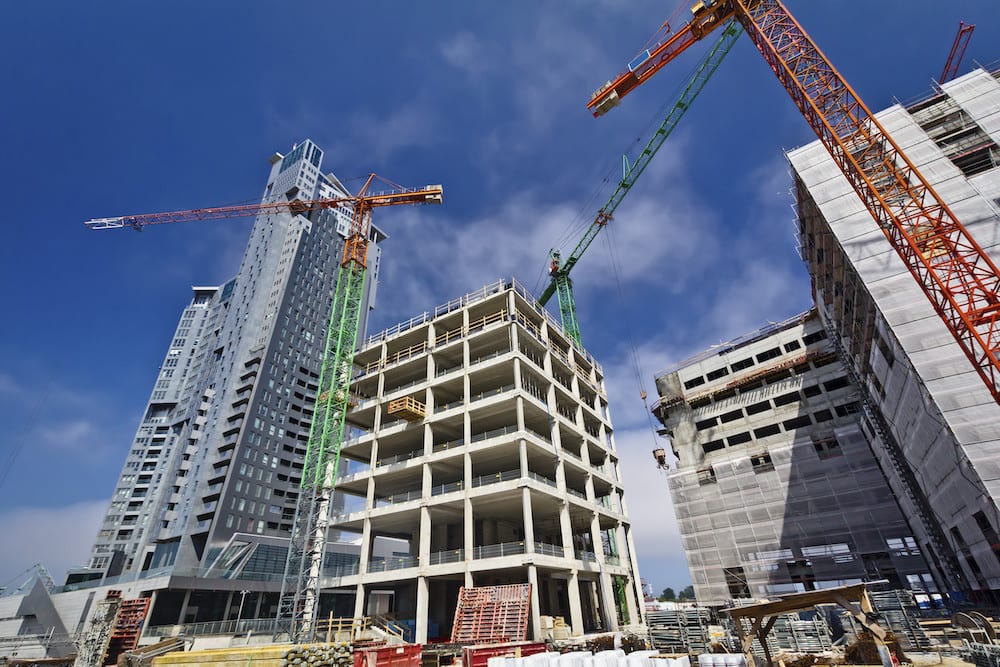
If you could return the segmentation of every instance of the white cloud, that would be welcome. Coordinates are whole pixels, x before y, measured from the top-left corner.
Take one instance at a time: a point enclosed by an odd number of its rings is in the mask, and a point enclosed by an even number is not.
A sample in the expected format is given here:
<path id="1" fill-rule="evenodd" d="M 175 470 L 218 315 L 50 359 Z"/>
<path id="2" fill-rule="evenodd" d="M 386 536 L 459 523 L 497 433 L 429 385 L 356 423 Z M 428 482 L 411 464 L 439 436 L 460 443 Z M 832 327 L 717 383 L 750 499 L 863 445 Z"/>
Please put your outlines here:
<path id="1" fill-rule="evenodd" d="M 19 584 L 18 575 L 36 563 L 42 563 L 49 571 L 57 585 L 64 582 L 66 570 L 71 567 L 83 565 L 107 506 L 107 500 L 90 500 L 78 502 L 67 506 L 49 508 L 37 507 L 17 507 L 0 510 L 0 524 L 8 536 L 16 536 L 0 552 L 0 586 Z"/>
<path id="2" fill-rule="evenodd" d="M 51 423 L 36 430 L 35 435 L 43 444 L 61 451 L 75 451 L 83 453 L 87 451 L 86 444 L 94 437 L 96 430 L 93 423 L 84 418 L 60 423 Z"/>
<path id="3" fill-rule="evenodd" d="M 690 576 L 671 501 L 666 472 L 657 468 L 650 451 L 658 445 L 648 430 L 637 429 L 623 432 L 616 431 L 615 440 L 620 459 L 625 494 L 641 576 L 650 583 L 656 593 L 669 586 L 678 591 L 690 583 Z"/>

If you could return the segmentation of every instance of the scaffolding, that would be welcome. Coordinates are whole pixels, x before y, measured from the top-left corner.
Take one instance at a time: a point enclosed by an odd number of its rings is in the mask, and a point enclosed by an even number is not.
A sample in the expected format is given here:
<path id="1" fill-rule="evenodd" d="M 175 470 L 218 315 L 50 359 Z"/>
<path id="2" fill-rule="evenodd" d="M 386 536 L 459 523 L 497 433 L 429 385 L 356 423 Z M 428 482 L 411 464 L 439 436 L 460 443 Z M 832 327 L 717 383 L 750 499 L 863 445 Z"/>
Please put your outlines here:
<path id="1" fill-rule="evenodd" d="M 122 602 L 120 590 L 109 590 L 104 599 L 98 602 L 94 612 L 90 619 L 85 632 L 78 644 L 78 655 L 73 667 L 101 667 L 105 662 L 112 630 Z"/>

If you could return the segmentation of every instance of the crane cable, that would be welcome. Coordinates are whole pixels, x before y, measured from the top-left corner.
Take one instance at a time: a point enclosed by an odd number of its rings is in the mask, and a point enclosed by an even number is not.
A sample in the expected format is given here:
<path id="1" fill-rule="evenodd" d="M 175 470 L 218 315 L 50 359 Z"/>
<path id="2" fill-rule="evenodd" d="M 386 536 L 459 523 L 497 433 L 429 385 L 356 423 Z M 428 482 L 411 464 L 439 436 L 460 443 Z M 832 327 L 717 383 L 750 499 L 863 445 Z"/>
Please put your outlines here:
<path id="1" fill-rule="evenodd" d="M 621 157 L 617 156 L 603 161 L 597 172 L 602 175 L 575 215 L 567 222 L 551 247 L 558 248 L 575 244 L 594 220 L 597 202 L 608 200 L 612 191 L 623 179 Z M 660 126 L 668 112 L 672 108 L 701 65 L 697 62 L 689 68 L 685 77 L 679 79 L 679 83 L 665 101 L 651 115 L 622 155 L 635 155 L 647 145 L 651 131 Z M 549 274 L 547 265 L 542 265 L 531 292 L 538 294 Z M 667 22 L 672 21 L 679 10 L 678 8 Z"/>
<path id="2" fill-rule="evenodd" d="M 657 440 L 658 435 L 648 403 L 646 390 L 643 385 L 643 374 L 639 351 L 632 333 L 632 328 L 627 308 L 624 307 L 626 302 L 620 266 L 620 259 L 617 252 L 617 244 L 613 240 L 614 228 L 609 225 L 609 232 L 612 236 L 605 236 L 608 248 L 610 261 L 620 302 L 622 306 L 622 317 L 624 321 L 629 347 L 629 356 L 639 395 L 643 403 L 643 408 L 649 428 L 653 450 L 657 448 L 659 444 Z"/>

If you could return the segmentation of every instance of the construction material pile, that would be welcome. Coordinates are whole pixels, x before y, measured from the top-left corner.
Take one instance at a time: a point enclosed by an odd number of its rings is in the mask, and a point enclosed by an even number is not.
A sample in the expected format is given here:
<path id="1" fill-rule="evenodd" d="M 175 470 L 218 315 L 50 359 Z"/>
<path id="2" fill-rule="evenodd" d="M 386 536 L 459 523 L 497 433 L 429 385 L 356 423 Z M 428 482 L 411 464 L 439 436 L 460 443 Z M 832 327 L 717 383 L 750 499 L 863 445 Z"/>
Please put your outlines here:
<path id="1" fill-rule="evenodd" d="M 249 665 L 256 667 L 350 667 L 355 663 L 351 644 L 344 642 L 332 643 L 304 644 L 289 645 L 285 644 L 272 644 L 256 646 L 241 646 L 218 649 L 210 649 L 184 652 L 180 651 L 165 654 L 153 658 L 153 667 L 165 667 L 179 665 L 206 667 L 245 667 Z"/>
<path id="2" fill-rule="evenodd" d="M 565 653 L 546 652 L 524 657 L 513 657 L 501 656 L 488 658 L 488 667 L 691 667 L 689 660 L 686 656 L 676 659 L 659 656 L 659 651 L 637 651 L 627 654 L 620 649 L 593 652 L 587 651 L 576 651 Z"/>
<path id="3" fill-rule="evenodd" d="M 344 642 L 337 643 L 302 645 L 296 645 L 289 648 L 283 657 L 281 667 L 350 667 L 354 662 L 351 644 Z"/>

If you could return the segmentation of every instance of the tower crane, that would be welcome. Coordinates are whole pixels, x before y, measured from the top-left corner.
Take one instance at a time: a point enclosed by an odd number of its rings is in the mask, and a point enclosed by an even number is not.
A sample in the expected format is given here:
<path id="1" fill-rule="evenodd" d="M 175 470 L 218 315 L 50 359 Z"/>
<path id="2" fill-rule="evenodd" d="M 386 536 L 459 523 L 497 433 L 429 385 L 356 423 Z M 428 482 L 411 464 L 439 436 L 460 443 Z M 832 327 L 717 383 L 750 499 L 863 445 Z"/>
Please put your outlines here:
<path id="1" fill-rule="evenodd" d="M 545 305 L 555 292 L 557 296 L 563 329 L 578 346 L 582 345 L 570 272 L 598 234 L 612 218 L 614 212 L 651 161 L 732 47 L 743 30 L 732 20 L 718 41 L 708 53 L 672 108 L 637 158 L 630 165 L 627 157 L 623 157 L 623 176 L 616 189 L 607 202 L 598 212 L 595 218 L 566 260 L 562 261 L 560 253 L 556 250 L 550 251 L 550 271 L 551 281 L 538 299 L 541 305 Z"/>
<path id="2" fill-rule="evenodd" d="M 972 35 L 975 28 L 975 24 L 965 24 L 964 21 L 960 21 L 958 30 L 938 83 L 942 84 L 952 79 L 956 75 Z"/>
<path id="3" fill-rule="evenodd" d="M 976 370 L 996 402 L 1000 402 L 1000 272 L 990 258 L 822 52 L 779 0 L 703 0 L 692 6 L 692 20 L 672 35 L 666 24 L 657 34 L 655 48 L 643 50 L 624 72 L 595 92 L 587 106 L 598 117 L 619 104 L 619 100 L 696 42 L 731 18 L 738 20 L 890 242 Z"/>
<path id="4" fill-rule="evenodd" d="M 315 632 L 319 592 L 319 583 L 327 537 L 331 499 L 339 465 L 367 267 L 366 263 L 373 208 L 409 204 L 438 204 L 442 202 L 442 189 L 439 184 L 410 190 L 393 185 L 393 189 L 383 192 L 370 191 L 376 175 L 370 174 L 356 196 L 307 200 L 273 201 L 254 204 L 94 219 L 85 223 L 92 230 L 130 227 L 140 231 L 145 225 L 240 217 L 266 213 L 289 212 L 297 215 L 309 211 L 351 206 L 353 210 L 351 226 L 344 243 L 329 321 L 309 435 L 276 621 L 276 634 L 287 634 L 292 641 L 310 641 Z"/>

